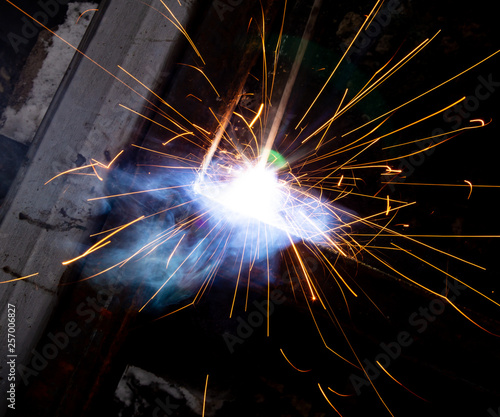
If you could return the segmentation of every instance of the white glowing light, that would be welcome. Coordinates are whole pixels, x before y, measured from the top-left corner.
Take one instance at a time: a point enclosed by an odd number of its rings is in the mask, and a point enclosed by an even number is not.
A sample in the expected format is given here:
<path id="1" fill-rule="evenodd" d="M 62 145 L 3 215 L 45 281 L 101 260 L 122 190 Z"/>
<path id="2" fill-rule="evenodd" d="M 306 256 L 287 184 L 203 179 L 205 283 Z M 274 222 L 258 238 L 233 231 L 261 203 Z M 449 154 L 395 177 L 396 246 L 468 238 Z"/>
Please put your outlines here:
<path id="1" fill-rule="evenodd" d="M 214 219 L 227 221 L 235 225 L 234 233 L 239 233 L 243 230 L 242 238 L 247 239 L 249 232 L 258 243 L 261 238 L 259 226 L 253 230 L 248 229 L 250 219 L 272 227 L 267 229 L 267 245 L 272 240 L 281 247 L 289 245 L 291 240 L 305 240 L 321 244 L 332 244 L 328 233 L 335 225 L 335 217 L 333 213 L 333 206 L 324 203 L 322 199 L 308 190 L 303 190 L 293 185 L 285 179 L 279 179 L 275 170 L 259 166 L 237 165 L 232 165 L 220 159 L 205 171 L 201 173 L 193 185 L 193 190 L 197 195 L 202 197 L 200 201 L 209 212 L 214 215 Z"/>
<path id="2" fill-rule="evenodd" d="M 271 223 L 276 220 L 281 198 L 281 192 L 276 176 L 272 171 L 257 168 L 253 168 L 248 170 L 240 172 L 224 191 L 220 197 L 219 201 L 231 210 L 249 217 L 253 217 L 264 222 Z"/>
<path id="3" fill-rule="evenodd" d="M 283 191 L 274 171 L 256 167 L 236 171 L 226 182 L 197 184 L 196 189 L 207 198 L 215 201 L 231 211 L 236 215 L 253 218 L 265 223 L 274 224 L 279 220 L 279 212 L 283 197 Z"/>

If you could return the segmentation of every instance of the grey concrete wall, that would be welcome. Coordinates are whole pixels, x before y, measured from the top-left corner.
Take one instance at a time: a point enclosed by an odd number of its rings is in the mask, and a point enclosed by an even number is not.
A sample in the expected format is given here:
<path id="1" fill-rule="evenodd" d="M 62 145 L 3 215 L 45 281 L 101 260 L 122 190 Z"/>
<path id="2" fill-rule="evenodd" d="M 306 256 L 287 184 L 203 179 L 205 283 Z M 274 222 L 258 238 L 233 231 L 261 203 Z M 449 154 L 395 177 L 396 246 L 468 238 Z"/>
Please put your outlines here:
<path id="1" fill-rule="evenodd" d="M 58 300 L 58 287 L 65 268 L 61 262 L 80 254 L 94 220 L 103 210 L 103 205 L 87 202 L 89 198 L 103 195 L 100 181 L 76 176 L 64 176 L 44 186 L 45 182 L 59 172 L 75 167 L 84 157 L 87 163 L 92 158 L 105 162 L 105 155 L 113 156 L 126 146 L 139 121 L 138 116 L 121 108 L 120 103 L 140 112 L 145 102 L 142 98 L 89 60 L 80 56 L 74 59 L 28 152 L 28 161 L 14 182 L 3 208 L 5 214 L 0 227 L 0 281 L 7 281 L 17 277 L 37 273 L 33 278 L 0 285 L 0 375 L 1 379 L 0 416 L 6 410 L 7 340 L 7 304 L 14 304 L 16 311 L 16 366 L 29 363 L 32 351 L 42 333 Z M 163 71 L 165 63 L 172 59 L 180 33 L 172 24 L 152 8 L 134 0 L 109 0 L 102 5 L 89 29 L 86 45 L 86 54 L 113 74 L 147 96 L 148 92 L 118 69 L 118 64 L 150 86 L 155 86 Z M 176 0 L 165 0 L 181 23 L 185 24 L 193 8 L 191 1 L 180 6 Z M 91 188 L 83 181 L 94 181 Z M 17 390 L 23 382 L 17 378 Z M 162 7 L 160 2 L 154 2 L 156 7 Z"/>

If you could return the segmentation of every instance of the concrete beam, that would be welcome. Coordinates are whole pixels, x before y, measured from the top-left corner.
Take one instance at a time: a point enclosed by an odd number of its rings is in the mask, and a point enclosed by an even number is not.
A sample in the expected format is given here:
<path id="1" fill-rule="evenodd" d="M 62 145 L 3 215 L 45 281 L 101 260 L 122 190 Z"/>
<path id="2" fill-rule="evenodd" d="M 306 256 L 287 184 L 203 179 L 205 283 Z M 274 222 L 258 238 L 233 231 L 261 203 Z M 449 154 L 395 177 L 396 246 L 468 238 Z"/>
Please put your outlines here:
<path id="1" fill-rule="evenodd" d="M 147 85 L 155 87 L 165 74 L 165 62 L 173 63 L 181 35 L 172 23 L 154 9 L 134 0 L 109 0 L 102 3 L 81 46 L 86 55 L 104 68 L 77 54 L 70 67 L 28 152 L 27 160 L 10 190 L 3 208 L 3 218 L 0 227 L 0 281 L 8 281 L 21 276 L 37 273 L 33 278 L 0 285 L 0 360 L 1 391 L 5 394 L 7 341 L 7 304 L 16 305 L 16 342 L 17 366 L 26 365 L 31 359 L 32 350 L 39 339 L 58 300 L 58 286 L 65 269 L 61 262 L 79 254 L 97 217 L 107 208 L 103 205 L 90 204 L 87 199 L 102 195 L 102 183 L 92 177 L 94 187 L 88 187 L 88 177 L 64 176 L 44 186 L 46 181 L 58 173 L 88 162 L 93 158 L 105 162 L 124 148 L 142 121 L 138 116 L 121 108 L 119 103 L 141 112 L 145 100 L 111 75 L 115 76 L 147 96 L 148 92 L 120 70 L 120 65 Z M 183 2 L 182 6 L 175 0 L 165 0 L 180 22 L 185 25 L 194 8 L 193 2 Z M 6 410 L 5 395 L 0 395 L 0 415 Z M 22 382 L 17 378 L 18 390 Z"/>

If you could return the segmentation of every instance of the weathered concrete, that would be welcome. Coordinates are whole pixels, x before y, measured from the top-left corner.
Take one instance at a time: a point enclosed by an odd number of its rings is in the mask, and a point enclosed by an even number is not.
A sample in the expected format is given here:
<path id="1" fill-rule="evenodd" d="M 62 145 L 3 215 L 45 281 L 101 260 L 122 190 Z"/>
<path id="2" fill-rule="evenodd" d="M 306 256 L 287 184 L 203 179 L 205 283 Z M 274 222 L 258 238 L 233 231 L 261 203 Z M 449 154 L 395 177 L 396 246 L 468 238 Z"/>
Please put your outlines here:
<path id="1" fill-rule="evenodd" d="M 17 365 L 26 364 L 58 300 L 58 286 L 65 269 L 61 262 L 79 254 L 95 218 L 104 210 L 105 206 L 87 202 L 89 198 L 102 195 L 102 187 L 97 179 L 91 177 L 94 187 L 88 187 L 89 177 L 70 176 L 62 177 L 44 186 L 45 182 L 58 173 L 94 158 L 104 162 L 115 155 L 126 145 L 134 131 L 141 124 L 141 118 L 119 107 L 121 103 L 140 112 L 145 100 L 88 59 L 78 56 L 73 61 L 28 152 L 28 162 L 21 170 L 9 193 L 2 208 L 4 216 L 0 228 L 0 282 L 35 273 L 39 274 L 31 279 L 0 285 L 0 360 L 1 392 L 5 393 L 7 303 L 16 305 L 16 345 Z M 145 95 L 147 91 L 118 69 L 118 64 L 149 86 L 155 86 L 165 73 L 165 62 L 171 62 L 180 33 L 172 24 L 155 10 L 134 0 L 109 0 L 101 5 L 82 44 L 86 54 L 109 71 Z M 185 4 L 181 8 L 177 1 L 166 1 L 181 23 L 186 22 L 193 7 Z M 6 408 L 5 395 L 0 395 L 0 415 Z M 18 377 L 18 389 L 22 383 Z"/>

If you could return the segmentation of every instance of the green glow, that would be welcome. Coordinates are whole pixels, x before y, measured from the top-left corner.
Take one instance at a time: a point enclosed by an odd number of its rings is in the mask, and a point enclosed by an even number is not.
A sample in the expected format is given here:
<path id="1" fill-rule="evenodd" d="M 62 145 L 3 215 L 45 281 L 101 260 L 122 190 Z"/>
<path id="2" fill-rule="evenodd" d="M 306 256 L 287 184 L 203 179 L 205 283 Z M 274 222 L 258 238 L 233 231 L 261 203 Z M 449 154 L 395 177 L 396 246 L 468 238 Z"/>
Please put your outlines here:
<path id="1" fill-rule="evenodd" d="M 267 162 L 271 164 L 274 168 L 279 169 L 285 167 L 288 163 L 284 157 L 279 153 L 277 151 L 271 150 Z"/>

